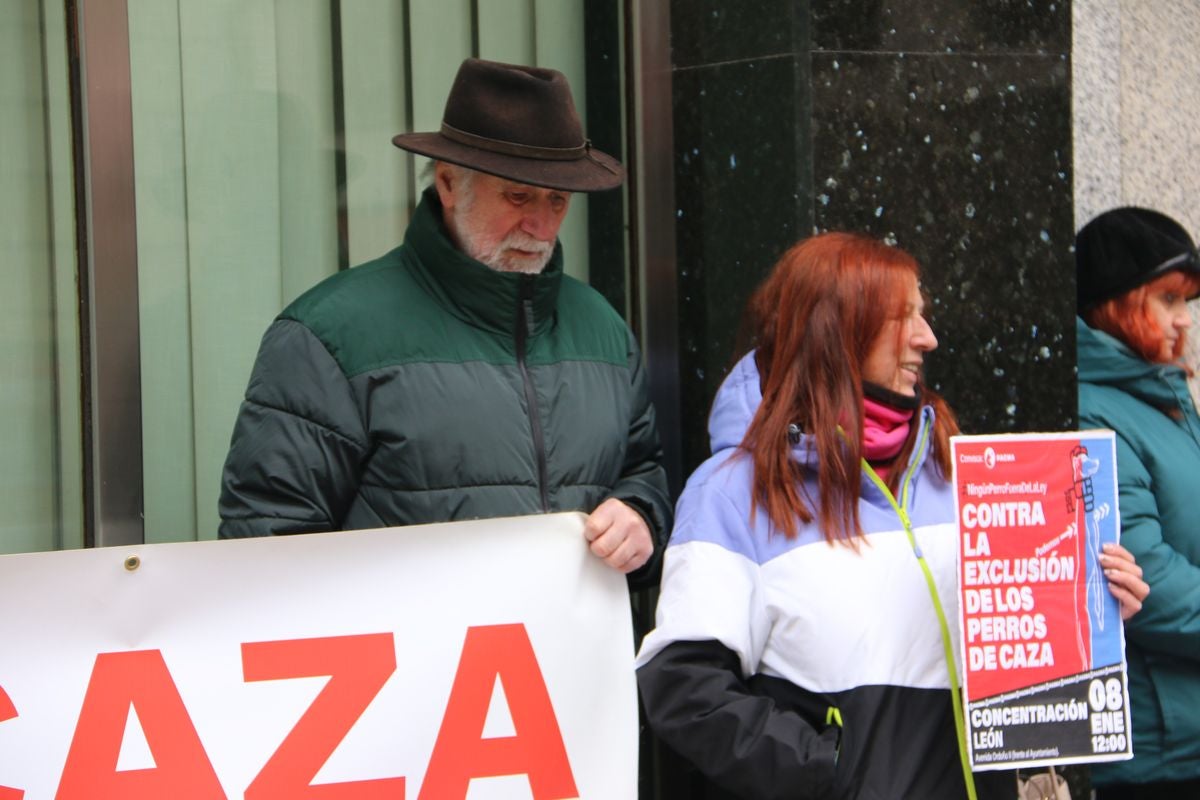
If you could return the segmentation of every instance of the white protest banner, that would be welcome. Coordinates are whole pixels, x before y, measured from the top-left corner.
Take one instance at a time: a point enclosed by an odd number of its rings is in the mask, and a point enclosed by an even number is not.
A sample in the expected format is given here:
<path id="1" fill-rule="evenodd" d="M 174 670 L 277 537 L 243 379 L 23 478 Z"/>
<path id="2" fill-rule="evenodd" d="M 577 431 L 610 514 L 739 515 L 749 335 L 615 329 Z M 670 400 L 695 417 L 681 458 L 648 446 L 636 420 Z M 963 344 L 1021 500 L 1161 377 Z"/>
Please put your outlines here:
<path id="1" fill-rule="evenodd" d="M 631 620 L 625 578 L 588 553 L 578 513 L 401 528 L 230 541 L 151 545 L 0 557 L 0 800 L 186 799 L 323 800 L 537 798 L 635 798 L 638 728 Z"/>
<path id="2" fill-rule="evenodd" d="M 1120 533 L 1114 435 L 1110 430 L 1066 433 L 960 436 L 951 438 L 959 531 L 960 619 L 967 733 L 971 763 L 977 769 L 1129 759 L 1132 751 L 1122 622 L 1118 603 L 1109 592 L 1098 558 L 1103 543 L 1116 542 Z"/>

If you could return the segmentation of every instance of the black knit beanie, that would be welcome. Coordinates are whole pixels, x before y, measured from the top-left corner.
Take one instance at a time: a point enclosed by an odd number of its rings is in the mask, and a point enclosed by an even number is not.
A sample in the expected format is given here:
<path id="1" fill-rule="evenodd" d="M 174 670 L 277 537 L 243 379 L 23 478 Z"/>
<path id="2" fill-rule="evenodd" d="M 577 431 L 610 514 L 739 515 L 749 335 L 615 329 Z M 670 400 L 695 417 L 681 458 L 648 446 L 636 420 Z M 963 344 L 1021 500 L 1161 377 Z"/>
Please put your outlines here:
<path id="1" fill-rule="evenodd" d="M 1144 284 L 1171 270 L 1178 269 L 1200 274 L 1200 262 L 1193 239 L 1178 222 L 1160 212 L 1138 207 L 1121 207 L 1104 212 L 1087 223 L 1076 235 L 1075 252 L 1077 279 L 1077 310 L 1082 312 Z"/>

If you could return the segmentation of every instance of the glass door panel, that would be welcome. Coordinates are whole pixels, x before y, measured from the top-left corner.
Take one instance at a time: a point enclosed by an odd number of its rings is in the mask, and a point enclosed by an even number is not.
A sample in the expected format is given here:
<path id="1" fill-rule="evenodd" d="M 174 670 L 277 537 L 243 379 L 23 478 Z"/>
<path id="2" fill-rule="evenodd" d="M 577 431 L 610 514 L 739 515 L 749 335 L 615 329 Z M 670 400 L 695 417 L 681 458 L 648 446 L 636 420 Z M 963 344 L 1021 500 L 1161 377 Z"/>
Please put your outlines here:
<path id="1" fill-rule="evenodd" d="M 0 299 L 0 477 L 0 554 L 83 546 L 80 347 L 74 216 L 74 195 L 66 25 L 63 3 L 0 0 L 0 252 L 4 253 Z"/>

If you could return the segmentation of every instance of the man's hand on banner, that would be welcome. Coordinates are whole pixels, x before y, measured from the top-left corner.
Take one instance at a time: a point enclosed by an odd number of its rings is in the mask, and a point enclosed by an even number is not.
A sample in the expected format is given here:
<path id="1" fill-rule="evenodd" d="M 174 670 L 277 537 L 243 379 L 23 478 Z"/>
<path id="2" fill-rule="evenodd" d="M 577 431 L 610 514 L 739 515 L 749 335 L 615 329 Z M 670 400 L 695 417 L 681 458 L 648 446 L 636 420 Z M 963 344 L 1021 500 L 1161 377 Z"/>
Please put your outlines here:
<path id="1" fill-rule="evenodd" d="M 623 502 L 615 498 L 610 498 L 601 503 L 586 520 L 584 534 L 590 545 L 591 552 L 611 567 L 626 574 L 636 570 L 647 562 L 653 551 L 653 542 L 648 526 L 640 514 Z"/>

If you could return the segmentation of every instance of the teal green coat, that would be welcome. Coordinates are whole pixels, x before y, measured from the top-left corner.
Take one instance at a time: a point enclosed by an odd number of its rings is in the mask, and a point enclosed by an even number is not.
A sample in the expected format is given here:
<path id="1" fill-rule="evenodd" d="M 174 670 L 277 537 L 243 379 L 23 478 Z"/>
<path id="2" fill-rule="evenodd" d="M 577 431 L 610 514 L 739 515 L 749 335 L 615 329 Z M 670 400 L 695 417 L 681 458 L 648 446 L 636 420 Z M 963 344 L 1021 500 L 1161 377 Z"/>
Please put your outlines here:
<path id="1" fill-rule="evenodd" d="M 1185 373 L 1180 367 L 1148 363 L 1114 338 L 1077 320 L 1080 428 L 1108 428 L 1115 431 L 1122 543 L 1134 554 L 1151 589 L 1142 610 L 1125 623 L 1134 751 L 1134 760 L 1094 765 L 1092 778 L 1097 785 L 1200 779 L 1200 474 L 1200 421 L 1187 389 Z"/>
<path id="2" fill-rule="evenodd" d="M 561 246 L 541 275 L 499 273 L 460 253 L 447 238 L 436 194 L 429 190 L 416 210 L 402 246 L 379 259 L 329 277 L 289 305 L 266 331 L 239 415 L 223 474 L 220 508 L 222 538 L 381 527 L 572 510 L 589 512 L 610 496 L 626 501 L 648 521 L 659 553 L 670 525 L 670 508 L 654 414 L 638 349 L 626 324 L 599 293 L 563 274 Z"/>

